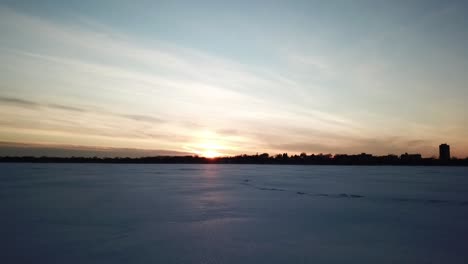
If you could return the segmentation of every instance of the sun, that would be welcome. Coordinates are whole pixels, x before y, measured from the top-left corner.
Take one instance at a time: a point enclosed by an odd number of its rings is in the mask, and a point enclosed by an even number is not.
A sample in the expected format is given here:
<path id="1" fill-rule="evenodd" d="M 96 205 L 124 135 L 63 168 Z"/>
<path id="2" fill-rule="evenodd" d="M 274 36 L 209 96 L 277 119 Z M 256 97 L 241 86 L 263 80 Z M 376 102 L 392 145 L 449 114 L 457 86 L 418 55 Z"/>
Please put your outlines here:
<path id="1" fill-rule="evenodd" d="M 200 148 L 200 152 L 201 156 L 208 158 L 213 158 L 218 157 L 222 155 L 219 151 L 220 150 L 223 148 L 218 142 L 210 141 L 209 142 L 205 142 L 199 146 Z"/>
<path id="2" fill-rule="evenodd" d="M 206 150 L 202 152 L 202 156 L 208 158 L 214 158 L 220 156 L 220 153 L 214 150 L 210 149 L 208 150 Z"/>
<path id="3" fill-rule="evenodd" d="M 230 149 L 226 142 L 216 134 L 212 132 L 208 131 L 204 131 L 195 135 L 194 142 L 187 144 L 184 148 L 189 151 L 201 157 L 209 158 L 210 159 L 218 157 L 222 157 L 226 155 L 226 150 Z"/>

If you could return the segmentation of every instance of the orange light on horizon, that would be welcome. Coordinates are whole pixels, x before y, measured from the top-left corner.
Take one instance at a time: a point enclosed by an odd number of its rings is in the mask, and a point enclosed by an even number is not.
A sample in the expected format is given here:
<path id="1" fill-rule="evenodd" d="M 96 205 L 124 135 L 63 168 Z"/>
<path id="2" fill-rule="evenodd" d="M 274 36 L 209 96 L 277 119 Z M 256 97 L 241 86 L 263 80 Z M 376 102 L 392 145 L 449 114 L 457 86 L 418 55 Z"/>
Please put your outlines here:
<path id="1" fill-rule="evenodd" d="M 207 150 L 201 153 L 202 158 L 203 157 L 208 158 L 213 158 L 221 156 L 222 155 L 218 152 L 214 150 Z"/>
<path id="2" fill-rule="evenodd" d="M 202 144 L 201 143 L 199 147 L 202 149 L 199 152 L 201 156 L 208 158 L 213 158 L 223 155 L 218 151 L 223 148 L 221 145 L 216 142 L 212 141 L 211 142 L 207 142 Z"/>
<path id="3" fill-rule="evenodd" d="M 222 156 L 225 155 L 219 151 L 223 149 L 225 149 L 220 145 L 216 144 L 212 142 L 208 142 L 210 143 L 205 143 L 193 145 L 185 148 L 185 149 L 202 157 L 209 158 L 213 158 Z"/>
<path id="4" fill-rule="evenodd" d="M 194 136 L 193 142 L 188 144 L 184 146 L 185 151 L 188 151 L 205 158 L 214 158 L 229 155 L 233 152 L 236 148 L 232 146 L 227 138 L 210 131 L 203 131 L 199 132 L 196 132 Z"/>

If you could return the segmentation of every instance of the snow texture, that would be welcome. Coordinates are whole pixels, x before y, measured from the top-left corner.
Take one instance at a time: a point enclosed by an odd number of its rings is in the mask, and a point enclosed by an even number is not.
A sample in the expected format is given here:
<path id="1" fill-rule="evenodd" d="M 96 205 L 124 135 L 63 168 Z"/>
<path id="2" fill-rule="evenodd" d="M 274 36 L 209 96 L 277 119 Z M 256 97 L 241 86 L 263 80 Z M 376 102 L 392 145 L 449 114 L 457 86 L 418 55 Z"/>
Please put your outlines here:
<path id="1" fill-rule="evenodd" d="M 261 165 L 168 165 L 42 164 L 0 164 L 0 263 L 228 263 L 468 263 L 468 168 L 442 167 L 289 166 Z"/>

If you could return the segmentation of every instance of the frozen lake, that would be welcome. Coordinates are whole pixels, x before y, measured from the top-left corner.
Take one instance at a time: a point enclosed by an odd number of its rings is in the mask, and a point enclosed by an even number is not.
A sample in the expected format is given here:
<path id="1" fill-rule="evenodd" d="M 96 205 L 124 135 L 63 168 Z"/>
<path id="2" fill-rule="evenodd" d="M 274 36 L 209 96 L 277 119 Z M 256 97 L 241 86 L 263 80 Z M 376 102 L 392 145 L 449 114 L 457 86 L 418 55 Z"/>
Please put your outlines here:
<path id="1" fill-rule="evenodd" d="M 64 164 L 0 164 L 0 263 L 264 263 L 468 263 L 468 168 L 442 167 L 356 167 L 334 166 L 222 165 L 144 165 Z"/>

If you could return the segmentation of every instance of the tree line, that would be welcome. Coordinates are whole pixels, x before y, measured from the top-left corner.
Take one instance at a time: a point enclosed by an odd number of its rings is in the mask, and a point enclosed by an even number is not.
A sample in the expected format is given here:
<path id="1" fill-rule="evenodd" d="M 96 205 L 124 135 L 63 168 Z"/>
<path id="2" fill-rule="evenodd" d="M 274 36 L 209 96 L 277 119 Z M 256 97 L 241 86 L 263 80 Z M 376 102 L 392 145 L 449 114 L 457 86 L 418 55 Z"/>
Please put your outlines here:
<path id="1" fill-rule="evenodd" d="M 332 155 L 330 154 L 317 154 L 308 155 L 304 152 L 299 155 L 289 155 L 286 153 L 274 155 L 265 153 L 253 155 L 241 155 L 225 157 L 208 158 L 197 156 L 157 156 L 133 158 L 127 157 L 48 157 L 44 156 L 40 157 L 29 156 L 15 157 L 10 156 L 0 157 L 0 162 L 18 162 L 41 163 L 121 163 L 144 164 L 242 164 L 273 164 L 306 165 L 410 165 L 433 166 L 468 166 L 468 158 L 462 159 L 453 158 L 449 160 L 441 160 L 434 158 L 424 158 L 419 154 L 403 154 L 400 156 L 394 155 L 376 156 L 364 153 L 355 155 L 341 154 Z"/>

